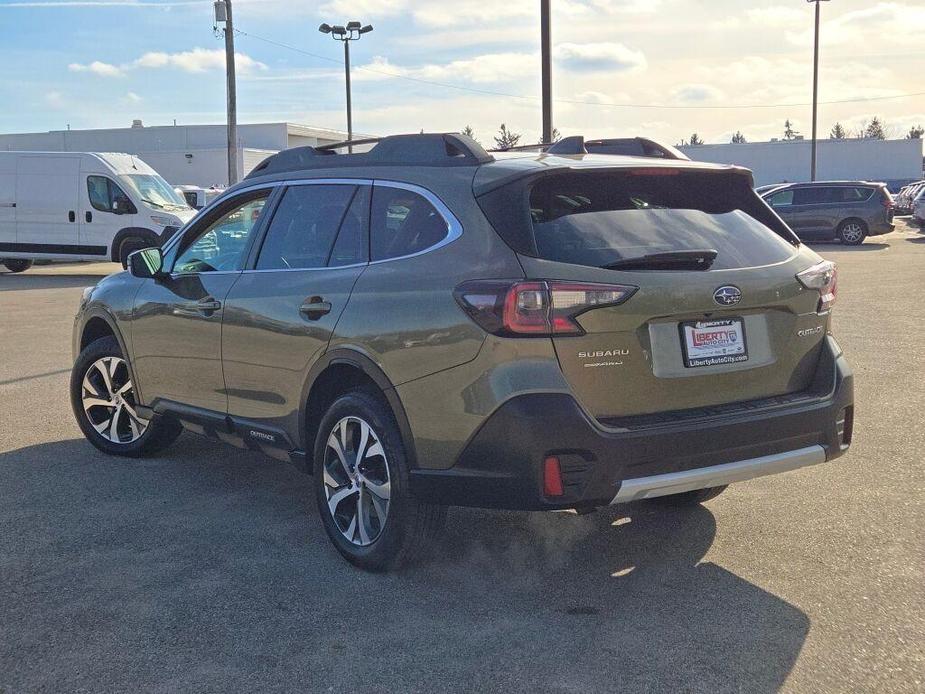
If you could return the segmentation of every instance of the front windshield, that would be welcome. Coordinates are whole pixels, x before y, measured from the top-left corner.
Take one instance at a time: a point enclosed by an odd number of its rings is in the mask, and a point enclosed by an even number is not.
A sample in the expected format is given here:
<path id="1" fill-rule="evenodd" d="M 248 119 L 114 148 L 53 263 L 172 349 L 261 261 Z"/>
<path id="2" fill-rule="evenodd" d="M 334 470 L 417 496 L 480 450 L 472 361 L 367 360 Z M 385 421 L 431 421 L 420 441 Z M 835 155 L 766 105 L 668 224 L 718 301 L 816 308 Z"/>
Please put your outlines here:
<path id="1" fill-rule="evenodd" d="M 128 174 L 123 177 L 145 204 L 156 209 L 181 210 L 189 209 L 188 205 L 162 177 L 155 174 Z"/>

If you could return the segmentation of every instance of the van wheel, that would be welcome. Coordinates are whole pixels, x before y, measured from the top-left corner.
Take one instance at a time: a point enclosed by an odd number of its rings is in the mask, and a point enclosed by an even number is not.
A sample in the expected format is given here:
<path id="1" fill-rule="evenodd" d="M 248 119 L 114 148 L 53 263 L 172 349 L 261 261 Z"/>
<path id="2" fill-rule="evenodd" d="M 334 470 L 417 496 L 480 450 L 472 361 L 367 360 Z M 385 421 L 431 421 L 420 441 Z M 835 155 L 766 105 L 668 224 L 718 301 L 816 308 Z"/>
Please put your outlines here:
<path id="1" fill-rule="evenodd" d="M 78 357 L 72 370 L 70 385 L 71 404 L 80 429 L 91 444 L 107 454 L 131 457 L 140 457 L 155 453 L 169 445 L 179 436 L 182 427 L 174 420 L 158 416 L 150 420 L 142 418 L 136 411 L 135 392 L 126 362 L 116 339 L 110 336 L 98 339 L 86 347 Z"/>
<path id="2" fill-rule="evenodd" d="M 26 271 L 32 267 L 34 261 L 29 259 L 6 259 L 1 262 L 11 273 L 18 273 Z"/>
<path id="3" fill-rule="evenodd" d="M 842 221 L 838 229 L 837 235 L 841 242 L 846 245 L 858 245 L 862 244 L 867 234 L 867 230 L 866 226 L 861 220 L 853 219 Z"/>
<path id="4" fill-rule="evenodd" d="M 131 253 L 150 247 L 150 244 L 138 237 L 129 237 L 120 243 L 119 252 L 119 261 L 122 265 L 124 270 L 128 268 L 128 257 Z"/>
<path id="5" fill-rule="evenodd" d="M 442 528 L 446 515 L 446 507 L 419 502 L 409 494 L 407 460 L 399 430 L 391 410 L 379 395 L 367 389 L 354 389 L 336 399 L 322 419 L 315 442 L 313 460 L 313 481 L 319 513 L 330 540 L 345 559 L 359 568 L 371 571 L 383 571 L 398 568 L 415 560 Z"/>
<path id="6" fill-rule="evenodd" d="M 723 486 L 713 487 L 657 497 L 650 499 L 650 501 L 670 506 L 689 506 L 703 503 L 716 497 L 726 490 L 729 485 L 721 485 Z"/>

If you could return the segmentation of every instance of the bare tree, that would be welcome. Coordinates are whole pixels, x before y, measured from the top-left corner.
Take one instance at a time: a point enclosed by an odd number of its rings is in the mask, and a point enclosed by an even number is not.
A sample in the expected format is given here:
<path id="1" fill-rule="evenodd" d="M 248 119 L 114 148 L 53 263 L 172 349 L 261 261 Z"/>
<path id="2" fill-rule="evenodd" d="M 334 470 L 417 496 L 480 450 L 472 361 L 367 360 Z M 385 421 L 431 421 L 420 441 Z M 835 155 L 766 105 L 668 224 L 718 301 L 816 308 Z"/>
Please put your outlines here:
<path id="1" fill-rule="evenodd" d="M 921 125 L 917 125 L 910 128 L 909 132 L 906 136 L 906 139 L 922 139 L 923 135 L 925 135 L 925 129 Z"/>
<path id="2" fill-rule="evenodd" d="M 793 125 L 789 119 L 786 119 L 785 122 L 784 139 L 788 140 L 792 140 L 796 138 L 800 133 L 794 130 Z"/>
<path id="3" fill-rule="evenodd" d="M 693 146 L 700 145 L 704 144 L 704 140 L 696 133 L 693 133 L 690 137 L 689 144 Z"/>
<path id="4" fill-rule="evenodd" d="M 499 134 L 493 137 L 496 144 L 497 149 L 502 150 L 510 149 L 518 144 L 522 136 L 521 134 L 512 132 L 507 128 L 506 124 L 502 123 L 499 130 Z"/>

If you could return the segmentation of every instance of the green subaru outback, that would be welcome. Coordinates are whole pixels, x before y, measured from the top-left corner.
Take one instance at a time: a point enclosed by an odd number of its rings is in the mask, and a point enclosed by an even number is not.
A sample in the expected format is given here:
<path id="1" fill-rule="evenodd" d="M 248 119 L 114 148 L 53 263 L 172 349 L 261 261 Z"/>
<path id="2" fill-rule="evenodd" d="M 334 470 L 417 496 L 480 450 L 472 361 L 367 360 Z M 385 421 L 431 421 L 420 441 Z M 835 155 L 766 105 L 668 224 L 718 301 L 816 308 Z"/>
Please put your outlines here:
<path id="1" fill-rule="evenodd" d="M 130 269 L 86 290 L 76 319 L 71 399 L 78 423 L 90 443 L 111 455 L 140 456 L 155 453 L 176 439 L 182 428 L 305 466 L 312 475 L 319 515 L 334 546 L 346 559 L 366 569 L 382 570 L 408 561 L 437 533 L 450 505 L 532 510 L 589 509 L 648 498 L 683 504 L 705 502 L 734 482 L 832 460 L 852 442 L 853 376 L 829 328 L 836 291 L 836 267 L 810 251 L 753 191 L 751 174 L 744 169 L 685 161 L 588 154 L 575 138 L 542 152 L 489 154 L 471 139 L 453 133 L 383 137 L 346 154 L 343 146 L 291 149 L 272 156 L 203 211 L 163 246 L 131 255 Z"/>

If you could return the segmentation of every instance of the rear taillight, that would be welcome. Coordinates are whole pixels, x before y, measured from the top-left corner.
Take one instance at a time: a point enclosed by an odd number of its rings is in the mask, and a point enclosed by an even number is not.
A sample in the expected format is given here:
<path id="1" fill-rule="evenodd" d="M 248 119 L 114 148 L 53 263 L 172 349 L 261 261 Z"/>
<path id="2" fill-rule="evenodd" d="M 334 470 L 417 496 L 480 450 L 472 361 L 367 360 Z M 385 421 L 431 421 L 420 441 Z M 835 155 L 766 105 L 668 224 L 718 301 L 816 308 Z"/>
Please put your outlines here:
<path id="1" fill-rule="evenodd" d="M 804 287 L 818 291 L 820 296 L 817 311 L 821 313 L 830 309 L 835 302 L 837 293 L 837 268 L 835 263 L 831 261 L 823 261 L 797 274 L 797 278 Z"/>
<path id="2" fill-rule="evenodd" d="M 892 208 L 894 205 L 893 198 L 886 189 L 881 189 L 881 204 L 888 209 Z"/>
<path id="3" fill-rule="evenodd" d="M 627 300 L 638 288 L 631 286 L 547 280 L 538 281 L 474 280 L 462 284 L 456 289 L 455 296 L 459 304 L 468 315 L 486 331 L 496 335 L 519 336 L 579 335 L 585 333 L 575 320 L 578 315 L 593 308 L 617 305 Z"/>

